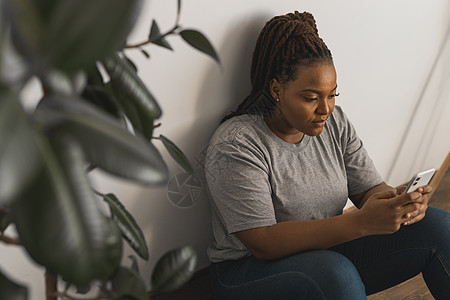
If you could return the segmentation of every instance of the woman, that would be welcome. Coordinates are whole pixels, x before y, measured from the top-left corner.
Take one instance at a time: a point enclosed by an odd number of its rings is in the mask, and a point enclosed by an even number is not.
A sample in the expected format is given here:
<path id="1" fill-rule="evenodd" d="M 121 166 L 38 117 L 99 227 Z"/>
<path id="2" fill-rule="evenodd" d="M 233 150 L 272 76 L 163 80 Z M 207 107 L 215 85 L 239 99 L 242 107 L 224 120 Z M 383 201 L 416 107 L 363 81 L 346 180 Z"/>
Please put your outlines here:
<path id="1" fill-rule="evenodd" d="M 420 187 L 416 192 L 402 194 L 386 184 L 378 173 L 351 124 L 340 107 L 334 105 L 337 94 L 336 73 L 330 51 L 319 36 L 313 15 L 295 12 L 273 18 L 263 28 L 256 43 L 251 70 L 252 91 L 235 112 L 227 116 L 210 141 L 205 168 L 212 211 L 214 241 L 207 250 L 211 263 L 211 283 L 217 299 L 364 299 L 369 295 L 398 284 L 422 272 L 430 291 L 437 300 L 450 296 L 450 219 L 448 213 L 427 206 L 431 186 Z M 353 213 L 341 214 L 348 198 L 360 209 Z"/>

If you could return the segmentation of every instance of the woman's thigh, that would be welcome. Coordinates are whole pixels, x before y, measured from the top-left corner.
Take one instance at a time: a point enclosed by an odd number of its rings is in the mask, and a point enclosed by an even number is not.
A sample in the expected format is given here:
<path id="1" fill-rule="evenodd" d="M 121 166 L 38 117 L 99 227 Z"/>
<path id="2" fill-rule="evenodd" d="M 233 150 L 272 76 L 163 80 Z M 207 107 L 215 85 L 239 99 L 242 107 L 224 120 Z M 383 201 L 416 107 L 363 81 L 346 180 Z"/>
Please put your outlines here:
<path id="1" fill-rule="evenodd" d="M 422 271 L 427 284 L 435 298 L 441 299 L 443 295 L 450 298 L 450 279 L 449 275 L 450 257 L 450 214 L 440 209 L 429 207 L 424 219 L 412 225 L 404 226 L 398 231 L 392 234 L 386 235 L 369 236 L 352 241 L 330 248 L 332 250 L 341 253 L 354 263 L 366 287 L 367 295 L 386 289 L 413 277 Z"/>
<path id="2" fill-rule="evenodd" d="M 235 261 L 222 262 L 211 265 L 211 280 L 214 293 L 218 299 L 349 299 L 366 299 L 364 286 L 354 265 L 344 256 L 333 251 L 325 250 L 315 250 L 291 256 L 275 261 L 261 261 L 251 256 Z"/>

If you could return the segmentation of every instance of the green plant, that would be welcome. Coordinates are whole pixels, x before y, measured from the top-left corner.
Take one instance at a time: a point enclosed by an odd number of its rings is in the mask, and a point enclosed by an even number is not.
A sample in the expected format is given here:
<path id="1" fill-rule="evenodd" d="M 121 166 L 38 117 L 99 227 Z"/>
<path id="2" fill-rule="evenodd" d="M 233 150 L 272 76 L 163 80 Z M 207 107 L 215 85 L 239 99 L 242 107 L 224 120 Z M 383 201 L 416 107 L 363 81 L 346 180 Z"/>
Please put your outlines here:
<path id="1" fill-rule="evenodd" d="M 166 36 L 179 35 L 192 46 L 209 55 L 220 64 L 217 54 L 207 39 L 199 31 L 181 28 L 179 24 L 181 0 L 177 0 L 178 8 L 174 27 L 162 34 L 156 21 L 152 22 L 148 39 L 140 44 L 126 45 L 126 38 L 136 22 L 143 0 L 3 0 L 1 6 L 0 49 L 1 65 L 9 61 L 11 50 L 19 57 L 21 74 L 12 78 L 3 75 L 0 82 L 0 241 L 23 246 L 32 258 L 47 269 L 47 299 L 74 298 L 66 292 L 56 291 L 56 278 L 76 287 L 81 294 L 89 291 L 92 285 L 98 286 L 98 299 L 148 299 L 149 295 L 138 270 L 136 256 L 131 256 L 131 267 L 122 266 L 122 240 L 126 241 L 143 260 L 149 259 L 146 241 L 138 224 L 114 194 L 94 191 L 86 174 L 96 167 L 120 177 L 149 186 L 162 185 L 168 181 L 168 168 L 152 141 L 156 139 L 162 143 L 181 168 L 190 173 L 194 171 L 188 160 L 178 147 L 165 136 L 153 137 L 155 122 L 162 114 L 158 103 L 138 75 L 135 64 L 126 56 L 125 50 L 137 49 L 149 58 L 145 45 L 152 44 L 171 49 Z M 170 251 L 158 261 L 151 279 L 154 292 L 168 292 L 178 288 L 190 278 L 196 266 L 196 256 L 191 247 L 187 246 Z M 26 114 L 20 102 L 20 92 L 32 77 L 38 79 L 42 85 L 44 96 L 34 111 Z M 0 272 L 0 299 L 27 299 L 27 289 L 13 282 Z M 4 236 L 4 231 L 11 224 L 15 225 L 18 237 Z M 101 199 L 110 208 L 110 216 L 103 215 Z"/>

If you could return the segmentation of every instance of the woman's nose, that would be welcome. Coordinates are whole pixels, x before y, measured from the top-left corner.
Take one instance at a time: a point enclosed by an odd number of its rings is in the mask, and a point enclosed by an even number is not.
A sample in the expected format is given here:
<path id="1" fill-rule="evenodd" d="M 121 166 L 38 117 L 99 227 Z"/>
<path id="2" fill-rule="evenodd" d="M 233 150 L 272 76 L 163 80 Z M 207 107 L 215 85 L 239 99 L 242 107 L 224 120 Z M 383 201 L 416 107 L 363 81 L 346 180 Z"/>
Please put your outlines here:
<path id="1" fill-rule="evenodd" d="M 320 100 L 319 101 L 318 106 L 316 110 L 317 113 L 321 115 L 328 115 L 330 110 L 329 104 L 327 100 L 328 99 L 322 99 Z"/>

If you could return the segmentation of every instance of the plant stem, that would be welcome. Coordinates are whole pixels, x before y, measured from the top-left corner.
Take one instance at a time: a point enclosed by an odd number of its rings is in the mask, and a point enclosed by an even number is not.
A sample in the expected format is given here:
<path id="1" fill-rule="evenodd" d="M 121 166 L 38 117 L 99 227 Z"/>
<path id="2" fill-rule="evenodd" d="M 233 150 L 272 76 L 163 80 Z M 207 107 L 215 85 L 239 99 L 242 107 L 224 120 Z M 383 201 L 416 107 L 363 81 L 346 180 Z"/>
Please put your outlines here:
<path id="1" fill-rule="evenodd" d="M 46 268 L 45 276 L 46 296 L 46 300 L 58 300 L 57 295 L 57 277 L 51 272 L 47 269 Z"/>
<path id="2" fill-rule="evenodd" d="M 101 197 L 104 197 L 105 195 L 98 191 L 93 188 L 92 188 L 95 194 Z"/>
<path id="3" fill-rule="evenodd" d="M 21 244 L 17 239 L 3 235 L 4 234 L 0 234 L 0 241 L 1 241 L 7 244 L 16 245 L 21 245 Z"/>
<path id="4" fill-rule="evenodd" d="M 180 26 L 177 22 L 172 29 L 163 34 L 161 34 L 153 38 L 139 43 L 127 45 L 126 44 L 125 49 L 139 48 L 148 44 L 153 43 L 169 35 L 174 34 L 177 29 L 181 27 Z"/>

